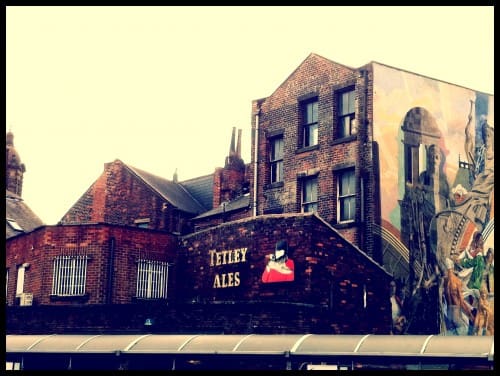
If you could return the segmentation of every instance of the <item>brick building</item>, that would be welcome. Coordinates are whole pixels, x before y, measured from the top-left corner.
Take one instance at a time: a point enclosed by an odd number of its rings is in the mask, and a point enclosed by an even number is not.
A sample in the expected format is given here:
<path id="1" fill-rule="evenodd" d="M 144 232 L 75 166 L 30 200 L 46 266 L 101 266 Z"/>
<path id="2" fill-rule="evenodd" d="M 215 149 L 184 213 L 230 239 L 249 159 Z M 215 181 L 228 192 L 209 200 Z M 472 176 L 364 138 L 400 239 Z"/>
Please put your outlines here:
<path id="1" fill-rule="evenodd" d="M 246 165 L 240 155 L 240 132 L 235 142 L 235 128 L 224 167 L 210 174 L 182 182 L 160 178 L 117 160 L 106 164 L 103 173 L 55 226 L 46 226 L 7 240 L 7 270 L 14 270 L 24 263 L 30 264 L 24 285 L 34 290 L 32 307 L 17 306 L 12 280 L 7 287 L 8 316 L 7 329 L 14 332 L 96 330 L 141 331 L 145 322 L 155 324 L 147 329 L 162 332 L 246 332 L 389 333 L 392 329 L 391 313 L 404 314 L 408 323 L 399 331 L 411 333 L 436 333 L 446 331 L 438 285 L 427 285 L 432 279 L 442 283 L 443 260 L 461 252 L 468 245 L 474 231 L 482 232 L 487 247 L 493 247 L 494 218 L 493 197 L 493 96 L 374 62 L 355 68 L 348 67 L 311 53 L 270 96 L 252 101 L 252 158 Z M 80 290 L 71 293 L 61 292 L 69 284 L 57 276 L 60 269 L 63 276 L 78 277 Z M 35 315 L 43 310 L 55 320 L 45 327 Z M 395 303 L 391 280 L 398 285 L 399 303 Z M 64 311 L 72 317 L 72 325 L 60 321 Z M 108 257 L 112 247 L 115 258 Z M 73 272 L 64 272 L 73 264 Z M 460 190 L 460 200 L 453 197 Z"/>

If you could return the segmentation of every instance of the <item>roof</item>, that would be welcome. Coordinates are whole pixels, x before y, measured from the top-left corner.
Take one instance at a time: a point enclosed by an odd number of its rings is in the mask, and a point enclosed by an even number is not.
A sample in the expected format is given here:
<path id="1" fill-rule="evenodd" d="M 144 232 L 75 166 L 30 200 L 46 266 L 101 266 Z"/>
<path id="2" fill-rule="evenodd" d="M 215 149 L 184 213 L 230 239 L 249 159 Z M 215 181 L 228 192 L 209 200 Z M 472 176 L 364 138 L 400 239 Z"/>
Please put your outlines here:
<path id="1" fill-rule="evenodd" d="M 246 194 L 228 202 L 223 203 L 219 206 L 213 209 L 201 214 L 194 218 L 194 220 L 208 217 L 213 216 L 227 212 L 230 212 L 249 207 L 250 203 L 250 195 Z"/>
<path id="2" fill-rule="evenodd" d="M 268 355 L 288 353 L 293 356 L 320 356 L 324 355 L 363 356 L 422 356 L 435 356 L 459 358 L 464 357 L 484 358 L 494 360 L 494 336 L 451 336 L 429 335 L 403 335 L 399 336 L 367 334 L 351 335 L 309 334 L 96 334 L 40 334 L 38 335 L 6 335 L 6 353 L 121 353 L 138 354 L 142 353 L 153 354 L 251 354 Z"/>
<path id="3" fill-rule="evenodd" d="M 274 90 L 273 94 L 292 77 L 295 73 L 299 71 L 302 66 L 308 61 L 314 59 L 324 61 L 329 63 L 332 67 L 335 66 L 341 67 L 345 68 L 354 72 L 357 68 L 354 68 L 334 61 L 330 59 L 324 57 L 316 53 L 311 52 L 299 65 L 295 68 L 281 84 Z M 263 99 L 268 99 L 266 98 L 260 98 Z"/>
<path id="4" fill-rule="evenodd" d="M 178 183 L 182 186 L 200 203 L 204 206 L 205 210 L 209 210 L 212 209 L 213 201 L 213 182 L 214 174 L 210 174 L 208 175 L 202 176 L 180 182 Z"/>
<path id="5" fill-rule="evenodd" d="M 179 209 L 186 212 L 196 214 L 202 213 L 206 210 L 201 203 L 180 184 L 157 176 L 140 169 L 125 164 L 125 166 L 141 179 L 155 191 L 166 200 Z"/>
<path id="6" fill-rule="evenodd" d="M 34 213 L 20 196 L 10 191 L 6 190 L 6 239 L 13 237 L 26 232 L 30 232 L 36 228 L 44 225 L 43 221 Z"/>

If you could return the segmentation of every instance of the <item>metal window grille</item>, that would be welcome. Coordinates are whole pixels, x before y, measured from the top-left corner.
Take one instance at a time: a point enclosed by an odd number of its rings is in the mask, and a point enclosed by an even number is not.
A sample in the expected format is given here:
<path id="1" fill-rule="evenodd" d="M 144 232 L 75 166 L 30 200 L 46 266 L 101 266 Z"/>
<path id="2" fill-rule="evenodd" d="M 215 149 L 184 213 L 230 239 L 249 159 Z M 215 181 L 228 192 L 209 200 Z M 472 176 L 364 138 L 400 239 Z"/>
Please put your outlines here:
<path id="1" fill-rule="evenodd" d="M 58 256 L 54 260 L 52 291 L 52 295 L 65 296 L 76 296 L 85 294 L 85 288 L 88 256 Z"/>
<path id="2" fill-rule="evenodd" d="M 139 260 L 137 270 L 137 283 L 136 294 L 138 298 L 151 299 L 161 299 L 167 298 L 168 276 L 168 263 L 166 262 L 146 260 Z"/>

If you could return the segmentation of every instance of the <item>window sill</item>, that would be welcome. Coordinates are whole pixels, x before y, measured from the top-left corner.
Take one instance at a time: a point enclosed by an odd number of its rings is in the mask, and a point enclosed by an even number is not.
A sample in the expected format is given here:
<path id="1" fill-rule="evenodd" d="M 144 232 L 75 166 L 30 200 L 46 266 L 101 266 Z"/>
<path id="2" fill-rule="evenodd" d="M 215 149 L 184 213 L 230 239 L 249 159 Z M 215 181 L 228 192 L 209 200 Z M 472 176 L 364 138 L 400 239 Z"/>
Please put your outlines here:
<path id="1" fill-rule="evenodd" d="M 354 227 L 358 225 L 359 223 L 355 221 L 350 221 L 346 222 L 336 223 L 332 225 L 335 229 L 344 229 Z"/>
<path id="2" fill-rule="evenodd" d="M 296 154 L 298 154 L 310 151 L 319 149 L 319 144 L 314 144 L 316 145 L 310 145 L 312 146 L 298 148 L 296 151 Z"/>
<path id="3" fill-rule="evenodd" d="M 353 135 L 352 135 L 340 138 L 337 138 L 332 141 L 332 145 L 340 144 L 349 142 L 353 141 L 357 139 L 357 134 Z"/>
<path id="4" fill-rule="evenodd" d="M 59 295 L 50 295 L 50 301 L 67 301 L 83 303 L 88 301 L 89 299 L 89 294 L 85 294 L 83 295 L 63 295 L 65 296 Z"/>
<path id="5" fill-rule="evenodd" d="M 282 181 L 278 182 L 276 182 L 265 185 L 264 188 L 266 190 L 274 189 L 278 188 L 282 188 L 284 186 L 284 182 Z"/>

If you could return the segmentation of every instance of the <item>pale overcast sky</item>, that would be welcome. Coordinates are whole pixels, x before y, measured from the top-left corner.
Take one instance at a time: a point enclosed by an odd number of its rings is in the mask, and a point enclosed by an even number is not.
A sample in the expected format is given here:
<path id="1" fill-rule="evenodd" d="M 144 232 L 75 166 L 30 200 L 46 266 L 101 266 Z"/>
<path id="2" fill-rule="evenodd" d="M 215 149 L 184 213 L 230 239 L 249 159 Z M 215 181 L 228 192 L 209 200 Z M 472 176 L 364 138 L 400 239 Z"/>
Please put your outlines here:
<path id="1" fill-rule="evenodd" d="M 171 180 L 176 167 L 180 181 L 212 173 L 216 167 L 222 167 L 229 150 L 232 128 L 242 129 L 242 155 L 246 163 L 250 162 L 251 100 L 269 96 L 311 52 L 353 68 L 375 61 L 494 95 L 494 6 L 403 6 L 260 7 L 230 6 L 143 7 L 7 6 L 6 11 L 6 130 L 14 132 L 14 144 L 26 168 L 22 197 L 46 224 L 55 224 L 103 172 L 104 164 L 115 159 Z"/>

